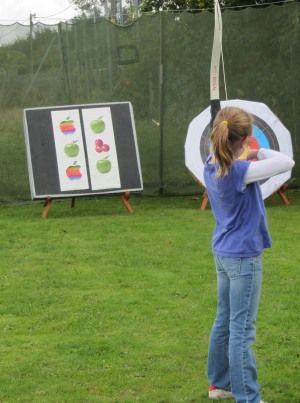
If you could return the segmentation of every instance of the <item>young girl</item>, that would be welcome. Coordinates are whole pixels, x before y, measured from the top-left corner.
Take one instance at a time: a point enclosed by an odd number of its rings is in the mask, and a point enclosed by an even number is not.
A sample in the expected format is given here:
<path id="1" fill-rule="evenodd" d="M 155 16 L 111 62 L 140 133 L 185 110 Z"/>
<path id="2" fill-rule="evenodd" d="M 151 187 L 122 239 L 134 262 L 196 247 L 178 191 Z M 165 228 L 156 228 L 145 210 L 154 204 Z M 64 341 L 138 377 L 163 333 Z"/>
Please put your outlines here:
<path id="1" fill-rule="evenodd" d="M 255 339 L 255 325 L 260 296 L 262 279 L 262 249 L 271 247 L 271 240 L 268 229 L 265 209 L 259 183 L 258 181 L 290 170 L 294 165 L 294 161 L 282 153 L 267 149 L 250 150 L 246 160 L 238 160 L 252 135 L 252 118 L 247 112 L 235 107 L 227 107 L 220 110 L 215 119 L 211 134 L 212 152 L 205 163 L 204 172 L 205 184 L 216 223 L 212 240 L 212 246 L 217 274 L 217 287 L 218 305 L 216 317 L 211 331 L 208 358 L 209 398 L 217 399 L 235 398 L 236 403 L 263 403 L 260 396 L 255 357 L 251 347 Z M 257 158 L 256 162 L 249 161 Z"/>

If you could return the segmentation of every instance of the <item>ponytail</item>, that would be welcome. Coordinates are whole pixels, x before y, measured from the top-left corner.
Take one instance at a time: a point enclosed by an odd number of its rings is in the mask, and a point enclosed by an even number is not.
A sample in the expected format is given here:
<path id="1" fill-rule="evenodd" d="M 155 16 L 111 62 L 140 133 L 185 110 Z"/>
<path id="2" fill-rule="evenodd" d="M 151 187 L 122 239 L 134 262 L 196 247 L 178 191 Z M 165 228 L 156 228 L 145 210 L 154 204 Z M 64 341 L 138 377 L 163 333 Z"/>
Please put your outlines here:
<path id="1" fill-rule="evenodd" d="M 228 138 L 229 134 L 228 124 L 222 122 L 214 128 L 211 134 L 212 146 L 212 150 L 216 160 L 219 164 L 219 169 L 217 175 L 218 178 L 227 175 L 230 167 L 233 161 L 233 154 L 230 143 Z"/>
<path id="2" fill-rule="evenodd" d="M 220 165 L 217 174 L 217 178 L 219 178 L 227 175 L 235 159 L 233 151 L 233 146 L 234 146 L 243 140 L 252 135 L 252 118 L 248 113 L 237 107 L 225 107 L 219 111 L 215 119 L 211 134 L 212 149 L 216 162 Z"/>

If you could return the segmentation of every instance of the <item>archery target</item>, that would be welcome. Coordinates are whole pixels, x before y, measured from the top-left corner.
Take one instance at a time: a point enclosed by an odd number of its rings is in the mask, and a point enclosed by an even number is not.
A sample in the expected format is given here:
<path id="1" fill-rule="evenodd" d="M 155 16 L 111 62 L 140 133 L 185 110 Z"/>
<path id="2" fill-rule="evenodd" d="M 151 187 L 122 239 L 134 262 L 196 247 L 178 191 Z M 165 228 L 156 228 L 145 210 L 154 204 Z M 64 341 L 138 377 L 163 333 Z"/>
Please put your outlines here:
<path id="1" fill-rule="evenodd" d="M 283 153 L 293 158 L 293 151 L 290 133 L 280 121 L 278 117 L 263 103 L 240 100 L 221 101 L 221 108 L 228 106 L 234 106 L 243 109 L 252 115 L 254 120 L 253 130 L 255 145 L 261 148 L 272 149 Z M 203 175 L 204 165 L 207 158 L 210 152 L 210 123 L 211 115 L 209 106 L 190 123 L 185 144 L 185 164 L 194 177 L 205 187 Z M 265 199 L 281 187 L 284 183 L 290 179 L 291 170 L 260 182 L 263 198 Z"/>

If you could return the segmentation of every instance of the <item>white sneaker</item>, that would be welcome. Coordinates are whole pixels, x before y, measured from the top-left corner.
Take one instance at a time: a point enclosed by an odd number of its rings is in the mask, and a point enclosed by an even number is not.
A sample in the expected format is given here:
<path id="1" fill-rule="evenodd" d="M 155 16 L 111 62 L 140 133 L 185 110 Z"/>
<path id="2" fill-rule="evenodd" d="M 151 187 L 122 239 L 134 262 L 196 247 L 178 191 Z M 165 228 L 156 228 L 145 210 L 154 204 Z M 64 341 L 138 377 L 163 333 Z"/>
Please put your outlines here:
<path id="1" fill-rule="evenodd" d="M 221 389 L 219 389 L 211 385 L 210 384 L 209 391 L 209 398 L 212 399 L 216 400 L 227 399 L 233 398 L 232 392 Z"/>

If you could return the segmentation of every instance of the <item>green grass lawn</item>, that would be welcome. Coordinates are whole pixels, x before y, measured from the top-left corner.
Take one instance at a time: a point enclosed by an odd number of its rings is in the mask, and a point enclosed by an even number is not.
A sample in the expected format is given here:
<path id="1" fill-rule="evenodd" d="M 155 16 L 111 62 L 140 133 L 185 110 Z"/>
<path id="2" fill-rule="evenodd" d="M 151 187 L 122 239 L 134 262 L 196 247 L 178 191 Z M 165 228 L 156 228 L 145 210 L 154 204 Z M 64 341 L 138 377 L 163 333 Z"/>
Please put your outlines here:
<path id="1" fill-rule="evenodd" d="M 135 213 L 129 214 L 118 197 L 108 197 L 76 200 L 76 207 L 71 209 L 67 200 L 53 202 L 46 219 L 41 219 L 43 205 L 39 203 L 0 208 L 0 288 L 0 327 L 1 341 L 0 402 L 171 402 L 208 402 L 207 393 L 206 360 L 208 339 L 216 308 L 216 280 L 210 245 L 214 222 L 211 210 L 199 211 L 201 201 L 191 197 L 149 198 L 134 196 L 130 200 Z M 289 191 L 290 206 L 283 205 L 276 194 L 266 201 L 269 223 L 274 243 L 273 248 L 264 252 L 264 284 L 257 326 L 257 339 L 255 346 L 263 398 L 270 403 L 300 403 L 299 328 L 300 292 L 299 278 L 300 256 L 299 248 L 300 192 Z"/>

